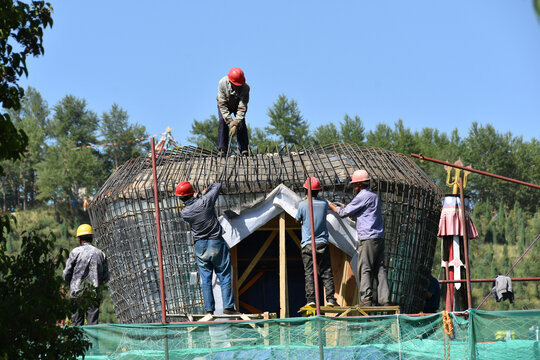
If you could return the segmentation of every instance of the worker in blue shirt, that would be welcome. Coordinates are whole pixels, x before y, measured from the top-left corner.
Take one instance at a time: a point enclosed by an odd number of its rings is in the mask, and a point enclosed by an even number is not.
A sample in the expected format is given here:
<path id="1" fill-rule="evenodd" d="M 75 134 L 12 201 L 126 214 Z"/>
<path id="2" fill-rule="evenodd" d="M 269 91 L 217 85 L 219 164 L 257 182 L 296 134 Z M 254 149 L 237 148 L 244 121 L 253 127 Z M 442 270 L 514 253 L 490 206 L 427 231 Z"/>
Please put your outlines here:
<path id="1" fill-rule="evenodd" d="M 206 193 L 200 197 L 194 197 L 195 192 L 191 184 L 187 181 L 182 181 L 176 187 L 175 195 L 180 197 L 185 206 L 181 213 L 182 219 L 190 224 L 191 230 L 193 236 L 196 259 L 202 280 L 202 288 L 206 314 L 212 314 L 215 310 L 215 302 L 212 287 L 212 277 L 214 270 L 220 282 L 224 314 L 236 314 L 232 288 L 230 251 L 223 237 L 223 228 L 219 222 L 214 208 L 222 187 L 221 183 L 214 183 L 208 186 Z"/>
<path id="2" fill-rule="evenodd" d="M 328 243 L 328 232 L 326 218 L 329 206 L 328 202 L 324 199 L 318 196 L 321 186 L 319 181 L 316 177 L 311 177 L 306 180 L 303 186 L 308 192 L 309 181 L 311 182 L 313 213 L 314 232 L 316 247 L 316 253 L 317 265 L 325 290 L 326 294 L 327 306 L 338 306 L 334 296 L 335 290 Z M 296 220 L 302 223 L 302 229 L 301 254 L 305 272 L 305 294 L 307 302 L 306 306 L 311 306 L 315 305 L 315 292 L 313 266 L 311 234 L 310 215 L 307 199 L 300 203 L 297 211 Z"/>
<path id="3" fill-rule="evenodd" d="M 368 306 L 375 305 L 373 297 L 373 292 L 372 285 L 374 280 L 378 281 L 377 294 L 377 304 L 386 306 L 391 305 L 389 300 L 390 294 L 387 279 L 387 273 L 384 264 L 384 229 L 380 201 L 379 196 L 368 189 L 370 178 L 368 173 L 364 170 L 357 170 L 353 173 L 351 182 L 354 190 L 357 194 L 351 202 L 345 207 L 340 207 L 330 203 L 330 209 L 334 211 L 341 217 L 349 217 L 356 221 L 356 227 L 358 238 L 358 273 L 360 277 L 360 299 L 363 305 Z"/>

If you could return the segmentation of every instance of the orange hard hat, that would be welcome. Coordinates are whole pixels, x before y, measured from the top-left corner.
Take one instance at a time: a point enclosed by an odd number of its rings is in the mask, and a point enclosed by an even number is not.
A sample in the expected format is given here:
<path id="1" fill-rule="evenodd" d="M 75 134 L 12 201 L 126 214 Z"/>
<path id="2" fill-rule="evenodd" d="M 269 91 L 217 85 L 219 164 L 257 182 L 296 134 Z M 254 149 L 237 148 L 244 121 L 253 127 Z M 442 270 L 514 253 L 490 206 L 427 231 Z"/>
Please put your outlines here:
<path id="1" fill-rule="evenodd" d="M 246 83 L 244 73 L 241 69 L 237 67 L 233 67 L 229 72 L 228 74 L 228 78 L 231 83 L 237 86 L 241 86 Z"/>
<path id="2" fill-rule="evenodd" d="M 195 192 L 190 182 L 186 181 L 181 181 L 183 182 L 178 183 L 176 187 L 175 195 L 178 196 L 186 196 L 193 195 Z"/>
<path id="3" fill-rule="evenodd" d="M 357 170 L 353 172 L 351 183 L 362 182 L 371 180 L 370 179 L 370 177 L 366 170 Z"/>
<path id="4" fill-rule="evenodd" d="M 309 177 L 305 182 L 303 186 L 305 189 L 309 189 L 309 182 L 311 179 L 311 190 L 321 190 L 321 186 L 320 182 L 317 178 L 313 177 Z"/>

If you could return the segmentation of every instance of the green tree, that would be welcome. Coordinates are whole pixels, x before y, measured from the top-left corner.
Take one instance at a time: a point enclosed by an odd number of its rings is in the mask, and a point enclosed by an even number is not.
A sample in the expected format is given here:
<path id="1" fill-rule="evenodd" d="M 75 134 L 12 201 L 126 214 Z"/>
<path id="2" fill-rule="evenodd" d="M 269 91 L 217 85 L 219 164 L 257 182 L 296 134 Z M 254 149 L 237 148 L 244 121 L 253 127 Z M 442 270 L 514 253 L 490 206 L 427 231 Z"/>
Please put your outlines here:
<path id="1" fill-rule="evenodd" d="M 267 114 L 270 119 L 269 126 L 265 128 L 269 133 L 278 136 L 284 144 L 295 145 L 306 145 L 310 143 L 309 132 L 309 127 L 306 121 L 301 114 L 296 101 L 293 99 L 289 100 L 284 94 L 280 94 L 272 107 L 268 108 Z"/>
<path id="2" fill-rule="evenodd" d="M 499 207 L 497 213 L 497 235 L 496 242 L 502 244 L 506 244 L 505 223 L 505 210 L 503 202 L 501 202 L 503 201 L 499 202 Z"/>
<path id="3" fill-rule="evenodd" d="M 38 176 L 37 178 L 38 196 L 43 199 L 51 199 L 53 202 L 55 214 L 58 214 L 57 204 L 60 199 L 62 199 L 62 179 L 65 177 L 64 172 L 64 168 L 59 149 L 56 147 L 49 147 L 49 149 L 45 156 L 43 161 L 37 165 Z"/>
<path id="4" fill-rule="evenodd" d="M 49 136 L 60 142 L 70 139 L 74 143 L 75 147 L 97 144 L 96 134 L 99 124 L 97 115 L 92 111 L 87 109 L 85 99 L 80 99 L 72 95 L 66 95 L 53 107 L 54 113 L 53 117 L 49 125 Z"/>
<path id="5" fill-rule="evenodd" d="M 474 168 L 496 174 L 498 174 L 513 178 L 515 173 L 515 168 L 510 141 L 511 137 L 511 133 L 500 134 L 489 124 L 484 127 L 475 122 L 471 126 L 468 137 L 463 141 L 467 144 L 464 150 L 464 163 L 469 163 Z M 507 207 L 514 205 L 515 197 L 515 193 L 517 186 L 488 176 L 475 175 L 468 178 L 468 183 L 471 190 L 470 192 L 475 200 L 482 202 L 489 200 L 493 203 L 498 203 L 500 199 L 500 194 L 506 194 L 502 199 Z"/>
<path id="6" fill-rule="evenodd" d="M 72 302 L 62 297 L 60 287 L 63 281 L 56 273 L 63 258 L 61 253 L 57 256 L 53 255 L 55 245 L 53 239 L 42 239 L 31 233 L 25 236 L 18 256 L 7 254 L 7 239 L 12 232 L 10 215 L 0 214 L 0 304 L 0 359 L 36 359 L 40 358 L 73 359 L 83 355 L 89 344 L 84 338 L 84 334 L 80 328 L 58 326 L 58 322 L 73 312 L 74 308 Z M 48 26 L 52 26 L 51 5 L 42 1 L 33 1 L 30 5 L 20 1 L 4 1 L 0 9 L 0 55 L 1 59 L 0 78 L 0 101 L 3 109 L 18 111 L 24 92 L 17 83 L 21 75 L 27 75 L 26 58 L 28 54 L 36 56 L 43 54 L 42 40 L 43 30 Z M 24 131 L 16 128 L 7 112 L 0 112 L 0 161 L 18 159 L 23 155 L 28 139 Z"/>
<path id="7" fill-rule="evenodd" d="M 58 274 L 63 265 L 65 252 L 61 251 L 55 255 L 55 238 L 51 237 L 43 239 L 31 232 L 23 236 L 21 249 L 18 255 L 6 255 L 6 242 L 3 238 L 0 242 L 0 289 L 1 294 L 0 301 L 0 321 L 3 325 L 0 329 L 0 359 L 75 359 L 83 354 L 90 345 L 80 328 L 58 326 L 59 320 L 64 319 L 76 310 L 76 304 L 70 300 L 64 299 L 61 290 L 64 281 Z M 1 217 L 0 233 L 11 232 L 11 228 L 8 217 Z"/>
<path id="8" fill-rule="evenodd" d="M 450 141 L 445 133 L 440 134 L 438 130 L 431 128 L 423 128 L 419 134 L 415 134 L 417 147 L 414 152 L 424 154 L 425 156 L 449 161 L 447 153 L 449 153 L 448 149 L 450 145 Z M 446 172 L 444 166 L 426 161 L 418 164 L 424 171 L 429 174 L 436 184 L 443 189 L 447 186 L 445 184 L 446 178 Z"/>
<path id="9" fill-rule="evenodd" d="M 18 84 L 20 77 L 28 74 L 26 59 L 28 55 L 37 56 L 44 54 L 42 43 L 43 30 L 53 24 L 51 14 L 52 8 L 50 4 L 43 1 L 32 1 L 31 5 L 20 1 L 4 1 L 0 9 L 0 59 L 0 103 L 2 108 L 16 110 L 20 109 L 20 101 L 24 94 L 23 90 Z M 0 112 L 0 160 L 7 159 L 18 159 L 24 152 L 28 140 L 23 130 L 17 129 L 12 122 L 10 115 L 6 112 Z M 0 174 L 3 172 L 0 164 Z"/>
<path id="10" fill-rule="evenodd" d="M 130 124 L 128 120 L 128 113 L 117 104 L 113 104 L 109 112 L 102 113 L 101 126 L 101 133 L 104 142 L 111 145 L 105 147 L 105 154 L 108 161 L 112 166 L 115 169 L 130 159 L 139 156 L 148 151 L 148 146 L 134 139 L 144 138 L 148 136 L 145 127 L 138 124 Z"/>
<path id="11" fill-rule="evenodd" d="M 28 203 L 33 204 L 35 199 L 36 189 L 35 183 L 36 175 L 36 165 L 43 159 L 44 151 L 45 136 L 44 131 L 49 113 L 48 105 L 39 92 L 29 86 L 21 103 L 21 107 L 19 111 L 13 113 L 12 117 L 15 125 L 18 129 L 22 129 L 28 137 L 27 154 L 15 164 L 18 168 L 20 182 L 18 186 L 21 192 L 23 210 L 26 210 Z"/>
<path id="12" fill-rule="evenodd" d="M 194 144 L 198 147 L 204 148 L 210 150 L 217 149 L 219 144 L 218 137 L 218 129 L 219 121 L 216 115 L 210 115 L 210 117 L 202 121 L 197 121 L 195 118 L 190 132 L 193 136 L 188 138 L 188 141 Z"/>
<path id="13" fill-rule="evenodd" d="M 346 114 L 343 121 L 340 124 L 340 129 L 341 141 L 351 144 L 363 145 L 365 140 L 365 128 L 363 123 L 358 115 L 355 115 L 353 119 L 347 114 Z"/>
<path id="14" fill-rule="evenodd" d="M 376 125 L 375 131 L 370 130 L 367 136 L 366 144 L 370 146 L 378 147 L 386 149 L 392 149 L 393 143 L 393 131 L 389 126 L 385 124 L 380 123 Z"/>
<path id="15" fill-rule="evenodd" d="M 341 141 L 340 135 L 336 127 L 333 123 L 328 123 L 330 124 L 321 125 L 317 127 L 313 135 L 313 140 L 315 144 L 321 145 L 325 145 Z"/>
<path id="16" fill-rule="evenodd" d="M 249 137 L 250 141 L 250 147 L 253 152 L 275 152 L 279 151 L 280 142 L 272 139 L 268 136 L 267 132 L 259 128 L 251 129 L 248 125 L 248 132 L 250 133 Z"/>
<path id="17" fill-rule="evenodd" d="M 418 148 L 415 135 L 411 131 L 411 130 L 405 127 L 403 122 L 400 118 L 395 124 L 395 128 L 392 135 L 393 145 L 391 150 L 408 155 L 413 152 Z"/>
<path id="18" fill-rule="evenodd" d="M 511 149 L 509 154 L 507 154 L 510 158 L 514 168 L 514 177 L 519 180 L 537 184 L 540 182 L 540 166 L 531 166 L 534 164 L 540 164 L 540 142 L 533 137 L 530 142 L 523 141 L 522 137 L 511 139 Z M 536 211 L 537 205 L 540 201 L 540 192 L 531 190 L 530 188 L 523 186 L 515 186 L 513 185 L 506 188 L 515 189 L 513 197 L 519 202 L 524 210 L 530 212 Z M 510 201 L 506 205 L 511 206 Z M 506 173 L 501 175 L 508 176 Z"/>

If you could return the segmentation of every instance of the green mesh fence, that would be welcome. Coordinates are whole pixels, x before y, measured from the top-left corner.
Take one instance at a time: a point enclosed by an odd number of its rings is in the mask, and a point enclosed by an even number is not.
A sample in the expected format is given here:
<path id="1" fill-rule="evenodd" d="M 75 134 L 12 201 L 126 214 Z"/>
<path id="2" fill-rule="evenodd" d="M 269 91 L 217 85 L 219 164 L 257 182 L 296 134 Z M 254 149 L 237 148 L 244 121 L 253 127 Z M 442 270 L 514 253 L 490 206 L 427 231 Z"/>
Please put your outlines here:
<path id="1" fill-rule="evenodd" d="M 441 314 L 414 317 L 402 315 L 339 318 L 322 316 L 306 318 L 264 320 L 260 321 L 229 321 L 206 323 L 123 325 L 105 325 L 85 326 L 84 330 L 94 346 L 87 352 L 85 359 L 301 359 L 336 359 L 340 360 L 357 359 L 383 360 L 398 359 L 507 359 L 517 355 L 520 360 L 540 358 L 539 340 L 540 310 L 493 312 L 471 310 L 467 316 L 450 314 L 453 329 L 449 337 L 444 330 Z"/>

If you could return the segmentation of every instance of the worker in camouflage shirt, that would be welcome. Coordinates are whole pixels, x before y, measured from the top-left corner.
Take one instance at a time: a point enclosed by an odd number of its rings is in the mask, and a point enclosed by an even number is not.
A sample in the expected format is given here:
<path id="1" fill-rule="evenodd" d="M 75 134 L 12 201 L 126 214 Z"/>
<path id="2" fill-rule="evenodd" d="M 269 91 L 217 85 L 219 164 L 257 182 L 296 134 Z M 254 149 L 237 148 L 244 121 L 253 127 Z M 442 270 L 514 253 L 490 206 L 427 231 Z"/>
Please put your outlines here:
<path id="1" fill-rule="evenodd" d="M 87 224 L 83 224 L 78 227 L 76 235 L 79 241 L 79 246 L 72 250 L 70 254 L 63 273 L 63 277 L 70 285 L 70 298 L 77 298 L 82 295 L 82 291 L 86 283 L 96 287 L 105 284 L 109 279 L 108 263 L 104 253 L 92 245 L 93 235 L 93 231 L 91 226 Z M 73 325 L 84 325 L 84 319 L 86 315 L 87 325 L 94 325 L 98 323 L 100 300 L 99 298 L 96 303 L 87 308 L 86 313 L 81 315 L 78 311 L 72 315 L 72 319 Z"/>

